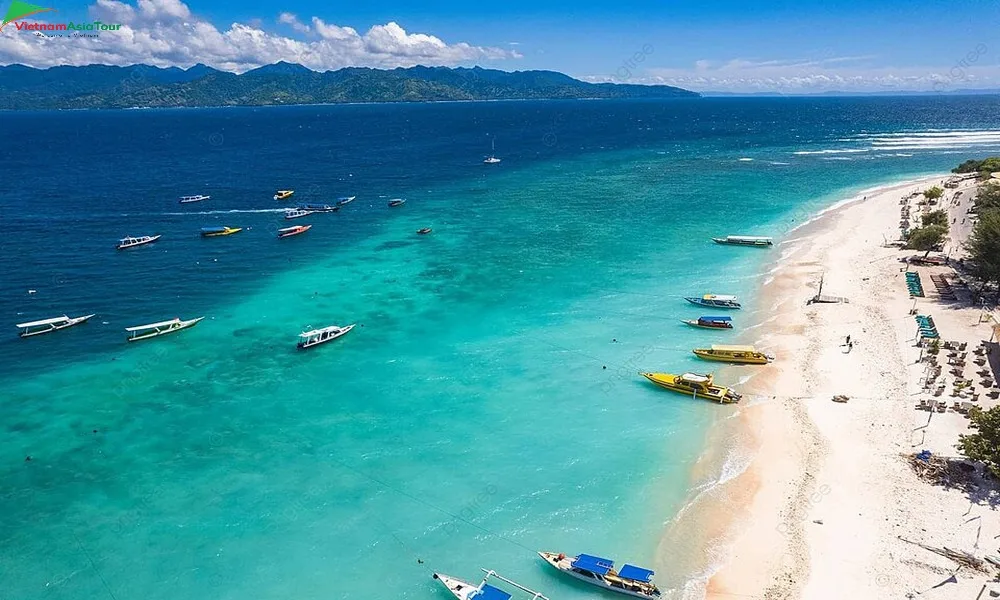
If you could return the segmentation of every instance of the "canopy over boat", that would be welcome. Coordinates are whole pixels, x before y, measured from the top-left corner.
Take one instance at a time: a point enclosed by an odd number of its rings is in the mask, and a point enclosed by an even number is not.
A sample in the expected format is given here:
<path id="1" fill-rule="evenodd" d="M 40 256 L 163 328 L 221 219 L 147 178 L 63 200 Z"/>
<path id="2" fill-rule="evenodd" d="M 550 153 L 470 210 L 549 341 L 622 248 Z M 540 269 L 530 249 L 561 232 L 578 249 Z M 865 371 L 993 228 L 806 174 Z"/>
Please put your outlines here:
<path id="1" fill-rule="evenodd" d="M 509 600 L 512 596 L 512 595 L 487 583 L 484 583 L 481 588 L 478 594 L 475 595 L 476 600 Z"/>
<path id="2" fill-rule="evenodd" d="M 730 241 L 747 242 L 771 242 L 774 238 L 763 236 L 754 236 L 732 235 L 728 235 L 725 239 Z"/>
<path id="3" fill-rule="evenodd" d="M 711 375 L 707 375 L 691 373 L 690 372 L 681 375 L 681 379 L 691 382 L 698 383 L 702 383 L 711 384 L 713 379 Z"/>
<path id="4" fill-rule="evenodd" d="M 47 325 L 54 325 L 67 322 L 70 320 L 68 316 L 64 315 L 64 316 L 30 322 L 15 325 L 18 328 L 28 328 Z"/>
<path id="5" fill-rule="evenodd" d="M 725 316 L 703 316 L 699 317 L 699 321 L 727 322 L 731 322 L 733 318 Z"/>
<path id="6" fill-rule="evenodd" d="M 219 233 L 224 232 L 229 230 L 229 228 L 224 226 L 220 226 L 218 227 L 205 227 L 201 228 L 202 233 Z"/>
<path id="7" fill-rule="evenodd" d="M 581 554 L 572 562 L 572 567 L 601 575 L 606 575 L 613 568 L 614 564 L 612 560 L 585 554 Z"/>
<path id="8" fill-rule="evenodd" d="M 650 582 L 653 575 L 654 575 L 654 571 L 647 569 L 627 564 L 623 566 L 619 572 L 619 577 L 643 582 Z"/>
<path id="9" fill-rule="evenodd" d="M 737 300 L 737 296 L 731 295 L 705 294 L 703 297 L 704 300 L 735 301 Z"/>
<path id="10" fill-rule="evenodd" d="M 330 332 L 338 332 L 343 328 L 339 326 L 329 326 L 327 327 L 308 331 L 300 334 L 300 337 L 307 338 L 319 335 L 323 333 Z"/>
<path id="11" fill-rule="evenodd" d="M 125 328 L 125 330 L 130 332 L 135 331 L 139 331 L 154 328 L 167 326 L 180 323 L 181 322 L 179 318 L 174 318 L 174 319 L 166 321 L 145 325 Z"/>
<path id="12" fill-rule="evenodd" d="M 757 351 L 753 346 L 741 345 L 712 345 L 711 347 L 713 351 L 730 352 L 742 352 L 753 353 Z"/>

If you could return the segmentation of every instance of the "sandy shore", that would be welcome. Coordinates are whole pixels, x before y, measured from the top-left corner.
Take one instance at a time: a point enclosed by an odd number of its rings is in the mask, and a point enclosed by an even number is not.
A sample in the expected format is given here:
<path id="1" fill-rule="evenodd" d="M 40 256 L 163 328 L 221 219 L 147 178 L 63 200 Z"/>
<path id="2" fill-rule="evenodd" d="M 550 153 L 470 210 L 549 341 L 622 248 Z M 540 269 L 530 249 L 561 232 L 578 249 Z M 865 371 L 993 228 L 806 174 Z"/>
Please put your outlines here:
<path id="1" fill-rule="evenodd" d="M 742 390 L 753 397 L 740 414 L 756 445 L 754 462 L 733 484 L 749 501 L 741 508 L 717 506 L 717 520 L 732 525 L 724 567 L 710 579 L 706 596 L 711 599 L 886 599 L 918 594 L 923 598 L 975 599 L 990 576 L 958 568 L 957 563 L 901 539 L 985 554 L 1000 554 L 1000 518 L 995 497 L 935 486 L 918 479 L 904 455 L 926 449 L 940 455 L 955 456 L 958 434 L 967 431 L 968 418 L 958 412 L 931 412 L 915 408 L 920 400 L 934 398 L 921 384 L 927 366 L 915 341 L 916 325 L 911 309 L 933 316 L 943 340 L 968 341 L 970 351 L 992 335 L 990 324 L 982 322 L 984 311 L 956 303 L 944 304 L 929 276 L 952 271 L 945 267 L 917 268 L 928 296 L 914 300 L 908 295 L 901 258 L 915 253 L 885 246 L 885 240 L 899 239 L 901 207 L 908 204 L 913 219 L 919 218 L 918 198 L 902 199 L 947 179 L 943 176 L 880 189 L 861 201 L 838 208 L 793 232 L 782 246 L 774 275 L 762 288 L 760 305 L 766 307 L 755 343 L 778 356 L 774 364 L 762 369 Z M 942 204 L 956 219 L 951 231 L 958 237 L 969 230 L 963 219 L 972 197 L 972 181 L 948 192 Z M 847 297 L 850 303 L 806 305 L 824 276 L 824 294 Z M 961 251 L 957 238 L 946 248 L 955 258 Z M 998 402 L 984 395 L 975 403 L 986 408 Z M 835 393 L 851 396 L 847 404 L 831 402 Z M 958 398 L 943 394 L 949 406 Z M 844 344 L 849 334 L 854 347 Z"/>

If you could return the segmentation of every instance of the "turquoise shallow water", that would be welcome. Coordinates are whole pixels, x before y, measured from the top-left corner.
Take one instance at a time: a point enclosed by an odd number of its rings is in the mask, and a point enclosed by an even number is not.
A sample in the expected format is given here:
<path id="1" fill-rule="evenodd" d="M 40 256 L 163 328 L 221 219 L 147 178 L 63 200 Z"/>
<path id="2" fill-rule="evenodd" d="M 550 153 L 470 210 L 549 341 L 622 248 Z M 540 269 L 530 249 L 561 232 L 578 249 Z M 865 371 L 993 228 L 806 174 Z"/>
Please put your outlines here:
<path id="1" fill-rule="evenodd" d="M 99 312 L 86 326 L 31 340 L 0 340 L 4 444 L 0 450 L 0 575 L 11 598 L 444 598 L 430 576 L 431 569 L 474 580 L 480 567 L 494 568 L 556 598 L 590 598 L 594 593 L 545 571 L 534 550 L 586 551 L 655 566 L 662 588 L 680 588 L 693 573 L 656 549 L 665 525 L 700 484 L 691 474 L 709 428 L 734 410 L 684 399 L 645 385 L 635 371 L 695 369 L 689 348 L 734 337 L 691 330 L 677 321 L 703 313 L 680 298 L 704 292 L 735 293 L 751 299 L 768 252 L 714 246 L 707 238 L 732 233 L 783 235 L 816 211 L 865 187 L 947 168 L 998 145 L 997 99 L 903 99 L 481 104 L 10 115 L 13 126 L 38 135 L 39 145 L 18 159 L 38 172 L 34 187 L 3 191 L 0 309 L 10 323 L 67 312 Z M 304 203 L 356 192 L 358 199 L 338 214 L 312 217 L 313 231 L 290 240 L 273 240 L 278 215 L 270 195 L 278 187 L 294 187 Z M 142 344 L 125 345 L 122 327 L 173 317 L 208 316 L 196 329 Z M 360 326 L 344 339 L 309 352 L 295 351 L 296 333 L 306 328 L 350 321 Z M 68 125 L 87 132 L 88 143 L 113 155 L 96 160 L 51 138 Z M 165 233 L 159 244 L 123 255 L 109 249 L 118 237 L 145 229 Z M 478 164 L 486 132 L 497 134 L 502 165 L 488 171 Z M 252 228 L 229 238 L 199 240 L 198 227 L 223 224 Z M 175 197 L 204 191 L 214 198 L 203 206 L 178 208 Z M 388 211 L 384 196 L 406 196 L 406 206 Z M 674 548 L 675 554 L 701 553 L 704 548 Z M 56 231 L 62 244 L 39 245 Z M 54 179 L 78 185 L 37 185 Z"/>

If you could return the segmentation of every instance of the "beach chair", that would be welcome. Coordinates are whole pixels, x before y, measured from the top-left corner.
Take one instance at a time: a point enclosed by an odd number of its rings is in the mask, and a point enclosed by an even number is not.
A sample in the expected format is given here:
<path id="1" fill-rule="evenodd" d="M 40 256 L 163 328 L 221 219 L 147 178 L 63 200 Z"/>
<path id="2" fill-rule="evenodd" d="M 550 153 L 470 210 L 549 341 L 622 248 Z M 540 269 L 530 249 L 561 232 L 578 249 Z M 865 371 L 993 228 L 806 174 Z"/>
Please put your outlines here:
<path id="1" fill-rule="evenodd" d="M 947 407 L 946 403 L 942 402 L 940 403 L 939 403 L 937 407 L 937 411 L 938 413 L 942 413 L 946 412 L 947 408 Z"/>

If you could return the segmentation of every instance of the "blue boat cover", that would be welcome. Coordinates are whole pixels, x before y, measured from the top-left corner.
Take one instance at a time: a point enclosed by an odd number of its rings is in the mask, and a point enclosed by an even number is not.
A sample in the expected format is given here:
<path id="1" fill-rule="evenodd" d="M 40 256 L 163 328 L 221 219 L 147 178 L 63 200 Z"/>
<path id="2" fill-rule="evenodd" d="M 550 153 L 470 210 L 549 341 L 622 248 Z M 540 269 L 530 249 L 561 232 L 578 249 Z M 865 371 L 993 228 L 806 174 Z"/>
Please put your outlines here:
<path id="1" fill-rule="evenodd" d="M 699 320 L 722 321 L 732 321 L 731 317 L 723 316 L 703 316 L 698 318 Z"/>
<path id="2" fill-rule="evenodd" d="M 602 575 L 607 574 L 613 568 L 614 564 L 612 560 L 585 554 L 580 554 L 573 562 L 571 567 Z"/>
<path id="3" fill-rule="evenodd" d="M 472 597 L 478 600 L 509 600 L 512 595 L 488 584 L 484 584 L 480 591 Z"/>
<path id="4" fill-rule="evenodd" d="M 204 227 L 200 230 L 203 232 L 209 233 L 210 232 L 221 232 L 226 230 L 226 227 Z"/>
<path id="5" fill-rule="evenodd" d="M 648 583 L 654 574 L 655 573 L 651 570 L 627 564 L 620 569 L 619 576 L 625 579 L 629 579 Z"/>

